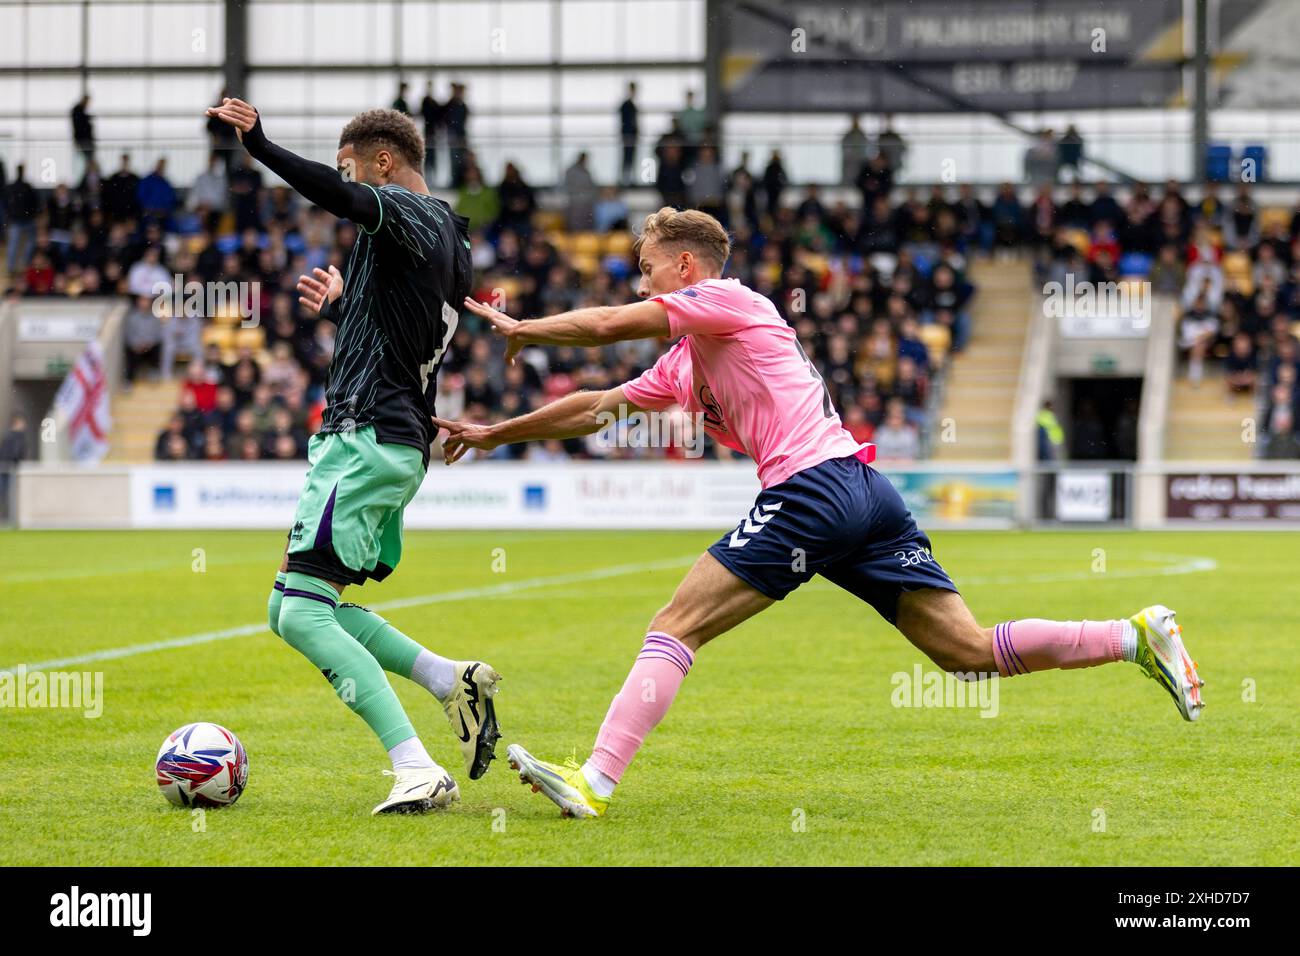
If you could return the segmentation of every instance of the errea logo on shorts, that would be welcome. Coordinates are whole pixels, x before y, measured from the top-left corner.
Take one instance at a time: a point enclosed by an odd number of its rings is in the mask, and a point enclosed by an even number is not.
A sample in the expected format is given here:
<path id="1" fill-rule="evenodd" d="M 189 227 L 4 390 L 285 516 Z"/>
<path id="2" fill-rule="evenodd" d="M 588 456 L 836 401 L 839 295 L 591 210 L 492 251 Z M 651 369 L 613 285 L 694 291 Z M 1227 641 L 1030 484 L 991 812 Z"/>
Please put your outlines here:
<path id="1" fill-rule="evenodd" d="M 82 893 L 77 885 L 73 885 L 68 893 L 56 893 L 51 898 L 50 925 L 54 927 L 76 928 L 81 927 L 130 927 L 134 936 L 148 936 L 151 931 L 151 893 Z"/>

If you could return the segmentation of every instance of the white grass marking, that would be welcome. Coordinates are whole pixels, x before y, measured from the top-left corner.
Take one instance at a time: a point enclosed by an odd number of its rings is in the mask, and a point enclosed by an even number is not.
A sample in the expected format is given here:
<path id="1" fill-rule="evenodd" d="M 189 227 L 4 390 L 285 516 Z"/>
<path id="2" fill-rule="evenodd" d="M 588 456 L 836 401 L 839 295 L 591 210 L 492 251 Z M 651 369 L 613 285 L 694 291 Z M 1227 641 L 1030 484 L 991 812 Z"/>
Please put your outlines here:
<path id="1" fill-rule="evenodd" d="M 404 598 L 367 605 L 373 610 L 384 611 L 442 603 L 510 595 L 521 590 L 567 585 L 659 570 L 670 570 L 685 567 L 697 561 L 698 553 L 687 556 L 652 562 L 619 565 L 565 574 L 541 577 Z M 25 664 L 28 672 L 54 669 L 139 655 L 156 651 L 199 645 L 267 632 L 267 623 L 252 624 L 169 639 L 101 650 L 68 657 Z M 23 664 L 0 668 L 0 673 L 11 673 Z"/>
<path id="2" fill-rule="evenodd" d="M 488 597 L 508 597 L 521 591 L 586 582 L 657 570 L 669 570 L 692 565 L 699 555 L 611 567 L 397 599 L 369 605 L 373 610 L 384 611 Z M 1094 580 L 1100 583 L 1112 579 L 1178 575 L 1212 571 L 1218 568 L 1218 562 L 1210 558 L 1160 554 L 1142 554 L 1137 560 L 1172 562 L 1156 567 L 1125 568 L 1100 572 L 1082 570 L 1033 574 L 1016 574 L 964 577 L 955 582 L 963 589 L 973 586 Z M 266 632 L 268 628 L 264 622 L 159 641 L 136 644 L 24 665 L 28 672 L 53 669 L 127 657 L 163 650 L 188 647 Z M 820 583 L 805 586 L 802 590 L 833 590 L 834 585 Z M 14 672 L 22 664 L 0 669 L 0 673 Z"/>

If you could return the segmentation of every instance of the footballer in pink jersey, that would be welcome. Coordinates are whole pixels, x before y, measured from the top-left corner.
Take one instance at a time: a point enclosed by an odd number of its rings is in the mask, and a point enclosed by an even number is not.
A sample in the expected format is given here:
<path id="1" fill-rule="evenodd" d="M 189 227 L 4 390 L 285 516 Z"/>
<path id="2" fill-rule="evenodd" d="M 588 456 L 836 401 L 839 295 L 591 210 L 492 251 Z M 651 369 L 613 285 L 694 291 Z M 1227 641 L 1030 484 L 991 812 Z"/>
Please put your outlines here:
<path id="1" fill-rule="evenodd" d="M 821 376 L 770 301 L 734 280 L 720 277 L 731 249 L 726 230 L 705 212 L 665 208 L 647 218 L 634 248 L 641 272 L 640 302 L 624 306 L 586 308 L 538 320 L 518 321 L 468 298 L 465 305 L 505 336 L 508 360 L 529 344 L 596 346 L 633 338 L 679 339 L 644 375 L 602 392 L 576 392 L 523 416 L 489 426 L 433 419 L 446 433 L 443 456 L 450 465 L 472 448 L 490 449 L 506 443 L 592 434 L 615 414 L 679 407 L 702 415 L 706 432 L 717 441 L 754 459 L 762 486 L 752 508 L 693 565 L 667 605 L 654 616 L 632 670 L 611 705 L 587 762 L 559 765 L 538 759 L 517 744 L 508 747 L 509 758 L 524 780 L 573 816 L 603 816 L 618 781 L 650 731 L 663 718 L 702 645 L 782 599 L 818 574 L 868 602 L 938 666 L 965 679 L 993 679 L 1047 669 L 1084 667 L 1122 660 L 1135 662 L 1171 694 L 1184 720 L 1196 720 L 1203 707 L 1200 679 L 1169 608 L 1154 604 L 1128 619 L 1064 622 L 1025 618 L 986 628 L 976 622 L 892 484 L 870 466 L 874 449 L 855 441 L 841 423 Z"/>

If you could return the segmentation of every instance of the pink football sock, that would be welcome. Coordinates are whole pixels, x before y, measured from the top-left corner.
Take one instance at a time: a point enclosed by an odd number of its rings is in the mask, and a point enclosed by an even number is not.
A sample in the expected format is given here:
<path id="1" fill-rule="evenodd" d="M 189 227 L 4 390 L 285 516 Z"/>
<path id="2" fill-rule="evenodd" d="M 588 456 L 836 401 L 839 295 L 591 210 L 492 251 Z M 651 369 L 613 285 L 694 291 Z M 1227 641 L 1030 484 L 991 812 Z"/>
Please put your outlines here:
<path id="1" fill-rule="evenodd" d="M 589 764 L 616 783 L 650 732 L 665 715 L 693 662 L 693 656 L 687 647 L 675 638 L 663 632 L 649 632 L 622 689 L 613 700 L 599 732 Z"/>
<path id="2" fill-rule="evenodd" d="M 998 624 L 995 629 L 993 645 L 996 664 L 1001 677 L 1057 668 L 1066 669 L 1093 666 L 1120 660 L 1124 621 L 1119 620 L 1105 621 L 1062 622 L 1039 619 L 1026 619 Z"/>

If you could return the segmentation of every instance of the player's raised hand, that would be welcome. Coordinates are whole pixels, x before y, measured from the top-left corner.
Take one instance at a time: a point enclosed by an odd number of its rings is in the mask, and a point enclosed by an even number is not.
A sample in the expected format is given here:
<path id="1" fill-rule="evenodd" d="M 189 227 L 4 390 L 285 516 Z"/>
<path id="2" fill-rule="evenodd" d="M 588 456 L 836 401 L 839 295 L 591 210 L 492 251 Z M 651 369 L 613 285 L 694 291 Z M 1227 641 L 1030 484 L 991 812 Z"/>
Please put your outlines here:
<path id="1" fill-rule="evenodd" d="M 445 429 L 448 433 L 443 442 L 444 463 L 450 465 L 459 460 L 472 448 L 484 450 L 494 449 L 499 444 L 492 436 L 491 427 L 467 422 L 449 421 L 431 415 L 431 420 L 438 429 Z"/>
<path id="2" fill-rule="evenodd" d="M 206 110 L 206 115 L 213 116 L 234 127 L 241 142 L 245 133 L 253 129 L 258 119 L 258 113 L 256 109 L 244 101 L 235 98 L 225 97 L 220 105 Z"/>
<path id="3" fill-rule="evenodd" d="M 512 364 L 523 343 L 518 336 L 523 323 L 491 307 L 470 297 L 466 297 L 464 301 L 465 308 L 491 323 L 494 330 L 505 337 L 507 342 L 506 358 Z"/>
<path id="4" fill-rule="evenodd" d="M 311 275 L 301 274 L 296 286 L 300 294 L 299 302 L 310 311 L 319 314 L 326 300 L 333 303 L 341 296 L 344 287 L 343 278 L 336 266 L 330 265 L 327 271 L 316 267 Z"/>

